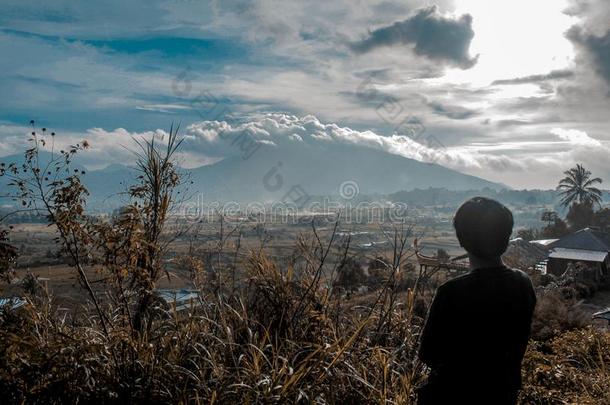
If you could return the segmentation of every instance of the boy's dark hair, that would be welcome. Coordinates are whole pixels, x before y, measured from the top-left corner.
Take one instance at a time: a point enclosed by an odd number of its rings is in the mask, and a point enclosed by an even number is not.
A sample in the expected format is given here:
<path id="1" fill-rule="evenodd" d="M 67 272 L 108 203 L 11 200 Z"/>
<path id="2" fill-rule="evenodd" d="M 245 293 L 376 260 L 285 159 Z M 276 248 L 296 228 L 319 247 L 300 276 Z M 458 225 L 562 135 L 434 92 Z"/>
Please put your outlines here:
<path id="1" fill-rule="evenodd" d="M 500 256 L 506 251 L 512 231 L 513 225 L 513 216 L 509 209 L 502 204 L 495 200 L 483 197 L 474 197 L 461 205 L 456 212 L 453 222 L 457 237 L 462 247 L 468 252 L 478 257 L 489 259 L 495 258 Z"/>

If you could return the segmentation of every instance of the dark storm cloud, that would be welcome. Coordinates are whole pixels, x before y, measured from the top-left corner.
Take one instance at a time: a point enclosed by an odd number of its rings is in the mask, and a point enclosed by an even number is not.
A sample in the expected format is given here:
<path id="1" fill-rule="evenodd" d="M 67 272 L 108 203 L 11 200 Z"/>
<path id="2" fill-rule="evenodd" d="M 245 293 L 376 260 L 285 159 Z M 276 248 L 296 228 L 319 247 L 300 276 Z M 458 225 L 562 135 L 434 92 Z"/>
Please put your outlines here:
<path id="1" fill-rule="evenodd" d="M 367 52 L 379 47 L 399 44 L 408 45 L 413 45 L 413 49 L 416 54 L 435 60 L 439 60 L 467 69 L 473 66 L 478 59 L 469 56 L 469 48 L 474 35 L 472 27 L 472 18 L 468 13 L 457 19 L 445 17 L 439 13 L 436 5 L 428 8 L 421 9 L 408 18 L 388 26 L 382 27 L 370 32 L 366 38 L 351 45 L 352 50 L 359 53 Z"/>
<path id="2" fill-rule="evenodd" d="M 509 79 L 495 80 L 491 85 L 512 85 L 516 84 L 537 83 L 550 80 L 570 78 L 574 76 L 574 72 L 570 70 L 554 70 L 547 74 L 540 74 L 521 77 Z"/>
<path id="3" fill-rule="evenodd" d="M 584 32 L 582 28 L 574 25 L 567 33 L 567 38 L 582 48 L 590 58 L 594 68 L 598 75 L 601 77 L 610 85 L 610 29 L 607 30 L 603 36 L 598 36 Z"/>

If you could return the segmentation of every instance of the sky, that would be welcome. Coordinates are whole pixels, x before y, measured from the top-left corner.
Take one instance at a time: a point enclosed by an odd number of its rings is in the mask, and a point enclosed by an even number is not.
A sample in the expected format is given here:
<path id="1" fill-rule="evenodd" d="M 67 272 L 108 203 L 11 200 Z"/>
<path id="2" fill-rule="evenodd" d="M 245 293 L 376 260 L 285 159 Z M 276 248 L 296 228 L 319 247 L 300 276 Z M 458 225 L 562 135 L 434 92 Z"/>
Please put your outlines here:
<path id="1" fill-rule="evenodd" d="M 255 139 L 271 144 L 299 138 L 291 128 L 313 128 L 311 136 L 320 142 L 350 142 L 437 164 L 519 188 L 554 188 L 563 171 L 579 162 L 610 184 L 610 2 L 603 0 L 440 0 L 435 2 L 410 0 L 258 1 L 230 0 L 113 0 L 100 2 L 3 0 L 0 18 L 0 157 L 21 151 L 26 143 L 30 119 L 57 132 L 57 142 L 69 144 L 86 138 L 92 146 L 85 163 L 92 168 L 132 161 L 128 149 L 133 137 L 165 133 L 172 123 L 179 123 L 186 140 L 181 162 L 188 168 L 213 163 L 236 152 L 221 145 L 221 128 L 248 127 Z M 323 137 L 329 132 L 340 136 Z"/>

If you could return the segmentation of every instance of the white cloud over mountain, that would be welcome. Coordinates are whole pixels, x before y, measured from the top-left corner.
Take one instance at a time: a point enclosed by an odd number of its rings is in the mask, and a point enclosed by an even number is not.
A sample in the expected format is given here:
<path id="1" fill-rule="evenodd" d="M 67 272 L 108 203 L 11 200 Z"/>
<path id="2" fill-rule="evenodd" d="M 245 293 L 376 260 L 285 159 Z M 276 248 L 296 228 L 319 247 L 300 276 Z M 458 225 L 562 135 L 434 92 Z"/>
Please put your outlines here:
<path id="1" fill-rule="evenodd" d="M 610 145 L 590 137 L 584 130 L 555 128 L 550 131 L 551 137 L 545 141 L 518 140 L 511 142 L 475 142 L 468 145 L 446 146 L 439 139 L 441 134 L 433 132 L 424 127 L 414 125 L 410 133 L 383 135 L 370 130 L 360 130 L 321 121 L 313 115 L 299 116 L 283 113 L 254 114 L 232 122 L 212 120 L 194 123 L 181 130 L 184 140 L 180 158 L 184 166 L 191 168 L 211 163 L 244 153 L 244 143 L 257 143 L 276 147 L 281 156 L 282 148 L 325 148 L 356 145 L 374 149 L 424 162 L 433 162 L 460 171 L 495 181 L 507 183 L 526 173 L 536 173 L 535 187 L 553 187 L 557 178 L 563 170 L 573 164 L 588 160 L 593 156 L 599 156 L 591 166 L 600 176 L 610 178 L 610 164 L 602 155 L 610 153 Z M 111 163 L 128 164 L 133 161 L 133 153 L 138 147 L 134 139 L 155 137 L 162 142 L 167 136 L 167 130 L 159 129 L 154 131 L 132 132 L 122 128 L 111 130 L 93 128 L 83 132 L 60 133 L 55 137 L 56 149 L 86 139 L 92 147 L 83 157 L 83 163 L 96 169 Z M 25 146 L 30 129 L 26 127 L 0 126 L 0 135 L 9 141 L 2 144 L 1 154 L 6 155 L 17 152 Z M 527 177 L 528 184 L 532 184 L 532 179 Z"/>

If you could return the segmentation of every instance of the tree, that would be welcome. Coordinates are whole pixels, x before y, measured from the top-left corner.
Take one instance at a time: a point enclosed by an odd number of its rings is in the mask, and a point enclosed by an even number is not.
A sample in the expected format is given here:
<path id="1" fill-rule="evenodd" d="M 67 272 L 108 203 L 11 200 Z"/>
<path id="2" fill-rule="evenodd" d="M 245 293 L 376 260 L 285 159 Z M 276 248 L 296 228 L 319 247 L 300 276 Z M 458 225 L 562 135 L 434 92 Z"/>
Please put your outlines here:
<path id="1" fill-rule="evenodd" d="M 543 212 L 541 217 L 541 221 L 546 222 L 547 222 L 547 226 L 551 226 L 558 219 L 558 215 L 556 212 L 552 211 L 547 211 Z"/>
<path id="2" fill-rule="evenodd" d="M 44 215 L 49 223 L 55 225 L 62 250 L 67 253 L 77 271 L 77 279 L 87 292 L 92 301 L 99 316 L 104 333 L 108 335 L 108 317 L 104 312 L 85 271 L 85 264 L 93 253 L 93 240 L 90 219 L 85 212 L 85 204 L 89 194 L 80 178 L 85 172 L 70 165 L 77 153 L 88 149 L 90 145 L 86 140 L 72 145 L 58 153 L 54 150 L 55 132 L 47 136 L 46 128 L 42 128 L 42 133 L 37 132 L 32 119 L 32 132 L 28 140 L 31 145 L 25 152 L 23 162 L 19 163 L 12 162 L 8 164 L 0 163 L 0 177 L 4 177 L 8 182 L 8 191 L 7 196 L 20 203 L 20 207 L 9 214 L 22 213 L 33 213 L 37 215 Z M 47 146 L 49 142 L 51 146 L 51 159 L 45 159 L 42 153 Z"/>
<path id="3" fill-rule="evenodd" d="M 447 251 L 441 248 L 437 250 L 437 254 L 436 256 L 440 263 L 445 263 L 449 262 L 450 258 L 450 256 L 447 252 Z"/>
<path id="4" fill-rule="evenodd" d="M 567 176 L 560 180 L 557 190 L 561 198 L 561 204 L 565 207 L 569 207 L 572 203 L 577 203 L 581 204 L 585 203 L 593 205 L 601 203 L 602 197 L 602 192 L 597 188 L 592 185 L 602 183 L 601 178 L 591 178 L 591 172 L 587 170 L 581 165 L 577 163 L 577 166 L 563 173 Z"/>
<path id="5" fill-rule="evenodd" d="M 587 227 L 593 224 L 594 216 L 594 212 L 593 207 L 591 202 L 586 201 L 581 203 L 574 203 L 571 205 L 567 215 L 566 214 L 566 219 L 573 231 L 574 230 L 579 230 Z"/>
<path id="6" fill-rule="evenodd" d="M 543 228 L 538 236 L 542 238 L 559 238 L 568 234 L 569 230 L 566 222 L 562 220 L 558 215 L 552 224 L 550 224 Z"/>
<path id="7" fill-rule="evenodd" d="M 137 141 L 142 150 L 136 154 L 136 165 L 139 172 L 138 181 L 127 189 L 130 202 L 108 221 L 103 221 L 89 215 L 84 211 L 89 194 L 80 177 L 86 172 L 70 165 L 77 154 L 89 148 L 88 141 L 83 141 L 58 152 L 54 151 L 55 132 L 48 136 L 44 127 L 41 134 L 36 131 L 32 120 L 31 147 L 25 151 L 23 163 L 0 163 L 0 176 L 8 181 L 8 195 L 21 206 L 0 219 L 0 223 L 10 214 L 27 213 L 46 217 L 47 222 L 56 227 L 60 252 L 69 259 L 69 265 L 76 269 L 78 280 L 87 292 L 95 308 L 105 335 L 109 337 L 109 330 L 118 318 L 108 311 L 108 301 L 99 300 L 85 269 L 89 266 L 101 266 L 100 270 L 107 274 L 107 280 L 117 287 L 106 293 L 112 300 L 123 304 L 122 312 L 134 332 L 144 332 L 144 326 L 150 326 L 150 309 L 154 303 L 153 291 L 162 272 L 169 275 L 162 265 L 162 258 L 172 237 L 162 237 L 167 219 L 180 193 L 181 177 L 173 157 L 181 142 L 177 136 L 177 129 L 171 128 L 165 143 L 161 143 L 154 137 L 150 140 Z M 0 276 L 10 272 L 14 253 L 7 241 L 6 233 L 0 229 Z M 48 144 L 51 150 L 49 159 L 42 153 Z"/>
<path id="8" fill-rule="evenodd" d="M 368 284 L 369 284 L 375 287 L 379 287 L 384 283 L 391 272 L 391 265 L 387 263 L 386 259 L 382 256 L 378 256 L 371 259 L 368 263 Z"/>
<path id="9" fill-rule="evenodd" d="M 539 232 L 535 229 L 528 228 L 526 229 L 521 229 L 517 231 L 517 237 L 524 239 L 524 240 L 529 242 L 529 241 L 537 239 Z"/>
<path id="10" fill-rule="evenodd" d="M 593 219 L 593 225 L 597 226 L 598 227 L 602 230 L 606 231 L 610 230 L 610 209 L 608 208 L 603 208 L 595 212 Z"/>
<path id="11" fill-rule="evenodd" d="M 359 262 L 354 257 L 347 257 L 337 270 L 337 278 L 335 281 L 335 286 L 342 287 L 346 290 L 352 290 L 361 285 L 366 281 L 366 276 L 364 270 Z"/>

